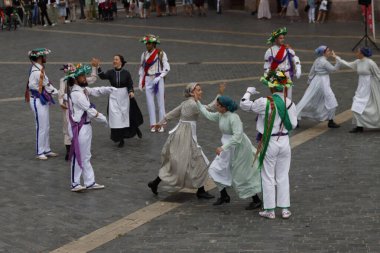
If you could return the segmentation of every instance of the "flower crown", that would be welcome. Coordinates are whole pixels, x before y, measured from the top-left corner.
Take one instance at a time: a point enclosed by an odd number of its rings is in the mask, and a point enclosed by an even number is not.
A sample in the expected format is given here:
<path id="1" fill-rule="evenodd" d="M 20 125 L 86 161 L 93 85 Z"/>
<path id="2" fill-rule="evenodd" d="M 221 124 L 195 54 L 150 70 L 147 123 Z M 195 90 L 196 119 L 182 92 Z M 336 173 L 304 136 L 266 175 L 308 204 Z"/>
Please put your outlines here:
<path id="1" fill-rule="evenodd" d="M 141 42 L 145 44 L 149 43 L 153 43 L 160 44 L 160 41 L 158 36 L 152 35 L 151 34 L 144 36 L 141 40 L 140 38 L 140 42 Z"/>
<path id="2" fill-rule="evenodd" d="M 284 71 L 278 70 L 276 71 L 272 71 L 268 72 L 265 76 L 261 77 L 260 81 L 265 85 L 270 88 L 273 88 L 279 91 L 282 91 L 284 87 L 289 88 L 293 86 L 293 82 L 286 76 Z"/>
<path id="3" fill-rule="evenodd" d="M 63 70 L 66 75 L 67 76 L 63 79 L 67 80 L 69 78 L 75 78 L 81 75 L 86 75 L 90 73 L 91 73 L 92 68 L 90 65 L 81 63 L 75 64 L 70 63 L 66 65 L 64 65 Z"/>
<path id="4" fill-rule="evenodd" d="M 275 39 L 281 35 L 286 35 L 287 33 L 287 28 L 285 27 L 281 28 L 280 28 L 277 30 L 272 32 L 270 37 L 268 38 L 267 43 L 267 44 L 271 44 L 274 43 Z"/>
<path id="5" fill-rule="evenodd" d="M 28 56 L 29 58 L 36 57 L 36 58 L 41 56 L 45 56 L 49 54 L 50 52 L 51 54 L 51 50 L 50 50 L 46 48 L 36 48 L 28 52 Z"/>

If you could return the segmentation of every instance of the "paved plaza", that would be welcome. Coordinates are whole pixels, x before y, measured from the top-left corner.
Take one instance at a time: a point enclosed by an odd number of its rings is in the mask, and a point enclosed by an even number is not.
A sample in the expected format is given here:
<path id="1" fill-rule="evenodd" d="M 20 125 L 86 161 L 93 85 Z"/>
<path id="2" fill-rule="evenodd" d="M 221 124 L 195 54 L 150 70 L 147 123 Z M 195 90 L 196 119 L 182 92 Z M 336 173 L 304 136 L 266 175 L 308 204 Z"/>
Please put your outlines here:
<path id="1" fill-rule="evenodd" d="M 126 67 L 131 73 L 136 87 L 138 80 L 138 63 L 145 46 L 138 41 L 146 32 L 160 35 L 162 48 L 167 54 L 172 68 L 166 79 L 166 107 L 168 112 L 183 100 L 183 89 L 188 82 L 198 81 L 202 84 L 204 104 L 215 98 L 219 82 L 227 82 L 226 94 L 238 101 L 248 86 L 255 86 L 263 96 L 270 94 L 258 80 L 264 71 L 262 63 L 268 36 L 272 30 L 285 25 L 290 33 L 287 39 L 301 59 L 303 74 L 293 89 L 293 100 L 298 103 L 307 87 L 307 76 L 314 58 L 314 49 L 321 44 L 326 44 L 345 60 L 354 60 L 352 48 L 362 35 L 362 25 L 356 22 L 317 24 L 310 25 L 304 22 L 291 23 L 275 17 L 272 21 L 260 21 L 245 12 L 227 12 L 220 16 L 210 12 L 207 17 L 181 17 L 153 18 L 146 20 L 121 18 L 109 23 L 81 22 L 44 28 L 38 27 L 0 33 L 0 85 L 1 89 L 0 98 L 0 179 L 0 252 L 20 253 L 25 252 L 151 252 L 174 253 L 207 252 L 353 252 L 380 252 L 380 131 L 373 130 L 358 134 L 347 133 L 352 128 L 350 107 L 357 84 L 357 74 L 347 68 L 331 75 L 331 84 L 338 100 L 337 121 L 342 124 L 340 129 L 328 129 L 326 123 L 303 120 L 290 137 L 293 145 L 290 177 L 292 218 L 283 221 L 279 213 L 274 221 L 260 218 L 257 211 L 243 210 L 250 200 L 240 200 L 230 188 L 231 203 L 216 207 L 212 205 L 213 201 L 198 200 L 191 191 L 167 192 L 163 183 L 159 186 L 159 196 L 154 196 L 146 184 L 156 177 L 160 164 L 160 152 L 168 134 L 149 133 L 145 94 L 136 90 L 136 98 L 143 113 L 145 124 L 141 127 L 143 138 L 127 139 L 125 147 L 120 149 L 109 138 L 110 130 L 93 121 L 92 160 L 97 182 L 106 185 L 106 190 L 71 193 L 70 188 L 70 165 L 63 160 L 65 149 L 63 144 L 61 110 L 57 104 L 50 108 L 50 135 L 52 150 L 61 155 L 43 162 L 35 159 L 35 129 L 32 111 L 22 99 L 28 75 L 29 66 L 27 53 L 31 48 L 46 47 L 53 51 L 48 57 L 46 72 L 56 89 L 63 74 L 59 69 L 64 62 L 88 62 L 93 57 L 101 58 L 103 69 L 110 69 L 113 54 L 123 54 L 128 62 Z M 198 141 L 211 161 L 219 144 L 221 135 L 217 125 L 201 117 L 198 126 Z M 245 131 L 255 145 L 255 115 L 239 111 Z M 105 113 L 107 109 L 107 96 L 92 99 L 100 112 Z M 110 85 L 100 79 L 94 86 Z M 218 196 L 217 190 L 210 183 L 211 193 Z M 380 64 L 379 51 L 372 58 Z M 167 129 L 174 127 L 177 122 L 172 121 Z"/>

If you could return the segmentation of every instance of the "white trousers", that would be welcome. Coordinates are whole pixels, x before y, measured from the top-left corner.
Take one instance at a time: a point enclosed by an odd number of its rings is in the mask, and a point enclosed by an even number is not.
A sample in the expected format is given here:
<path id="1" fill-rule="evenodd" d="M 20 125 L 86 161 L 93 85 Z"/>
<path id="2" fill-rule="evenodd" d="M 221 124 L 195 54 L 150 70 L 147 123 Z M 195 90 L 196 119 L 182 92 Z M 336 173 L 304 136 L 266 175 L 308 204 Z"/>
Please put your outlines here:
<path id="1" fill-rule="evenodd" d="M 63 125 L 62 129 L 64 137 L 64 145 L 71 145 L 71 136 L 70 138 L 68 127 L 69 127 L 68 120 L 67 110 L 66 109 L 62 111 L 63 119 L 62 117 L 63 121 Z"/>
<path id="2" fill-rule="evenodd" d="M 165 118 L 165 110 L 164 91 L 164 81 L 161 77 L 161 79 L 158 86 L 159 86 L 157 94 L 155 94 L 154 89 L 154 76 L 146 76 L 146 88 L 145 86 L 146 92 L 146 97 L 149 116 L 150 122 L 150 127 Z M 158 110 L 159 119 L 157 122 L 156 117 L 156 110 L 154 98 L 156 97 Z"/>
<path id="3" fill-rule="evenodd" d="M 90 162 L 91 156 L 92 128 L 90 124 L 86 124 L 88 125 L 83 125 L 79 133 L 79 147 L 81 156 L 81 160 L 83 169 L 81 169 L 74 154 L 71 165 L 71 183 L 73 187 L 80 184 L 81 175 L 83 175 L 83 180 L 86 187 L 93 185 L 95 182 L 95 177 L 94 172 L 92 166 Z"/>
<path id="4" fill-rule="evenodd" d="M 315 8 L 309 8 L 308 14 L 309 22 L 315 22 Z"/>
<path id="5" fill-rule="evenodd" d="M 31 98 L 30 101 L 30 106 L 33 112 L 35 117 L 36 133 L 36 154 L 39 155 L 46 154 L 50 152 L 51 152 L 50 145 L 49 132 L 50 128 L 49 119 L 49 105 L 42 105 L 39 98 Z"/>
<path id="6" fill-rule="evenodd" d="M 264 209 L 273 209 L 277 207 L 284 208 L 290 207 L 289 180 L 289 172 L 291 157 L 291 148 L 289 142 L 289 136 L 283 136 L 279 137 L 275 136 L 272 136 L 268 146 L 263 165 L 263 168 L 261 172 L 263 192 Z M 275 191 L 277 186 L 277 192 Z"/>

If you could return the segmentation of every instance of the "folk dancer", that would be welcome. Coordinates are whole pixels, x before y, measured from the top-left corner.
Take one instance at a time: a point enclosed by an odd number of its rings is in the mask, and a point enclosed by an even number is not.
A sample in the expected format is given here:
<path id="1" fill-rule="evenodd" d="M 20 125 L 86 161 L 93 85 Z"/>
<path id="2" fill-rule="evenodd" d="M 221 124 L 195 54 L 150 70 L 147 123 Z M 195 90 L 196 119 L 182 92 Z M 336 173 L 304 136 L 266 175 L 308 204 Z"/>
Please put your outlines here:
<path id="1" fill-rule="evenodd" d="M 308 83 L 309 85 L 300 101 L 297 105 L 297 116 L 299 121 L 303 117 L 304 117 L 319 121 L 324 121 L 328 120 L 328 128 L 339 128 L 340 126 L 334 122 L 335 113 L 338 103 L 332 90 L 330 84 L 330 79 L 329 75 L 330 73 L 338 70 L 340 65 L 339 61 L 336 62 L 335 66 L 331 64 L 327 59 L 331 57 L 334 58 L 336 57 L 333 51 L 325 45 L 319 47 L 315 50 L 317 57 L 312 66 L 309 75 Z"/>
<path id="2" fill-rule="evenodd" d="M 164 85 L 164 78 L 168 73 L 170 71 L 170 67 L 166 53 L 162 50 L 156 47 L 160 43 L 159 38 L 154 35 L 147 35 L 140 40 L 146 45 L 147 52 L 146 50 L 141 56 L 141 63 L 139 71 L 139 86 L 140 90 L 145 89 L 150 122 L 151 132 L 156 132 L 155 125 L 165 117 Z M 154 99 L 156 96 L 159 115 L 159 119 L 160 120 L 156 121 L 156 111 Z M 162 127 L 158 129 L 158 132 L 164 132 L 164 128 Z"/>
<path id="3" fill-rule="evenodd" d="M 63 129 L 62 127 L 64 138 L 64 144 L 66 148 L 66 152 L 65 159 L 67 161 L 69 160 L 69 156 L 71 144 L 71 139 L 69 135 L 68 128 L 67 97 L 67 92 L 68 88 L 73 86 L 73 83 L 71 84 L 67 84 L 67 82 L 73 82 L 75 79 L 71 79 L 65 80 L 65 76 L 60 79 L 60 87 L 58 91 L 58 100 L 60 105 L 62 109 L 63 123 Z M 90 76 L 86 77 L 87 82 L 88 84 L 92 84 L 96 82 L 97 78 L 96 71 L 96 67 L 94 66 L 96 59 L 91 60 L 92 67 L 92 71 Z M 76 68 L 74 64 L 72 63 L 66 63 L 61 69 L 65 74 L 66 76 L 66 73 L 71 71 L 71 72 Z"/>
<path id="4" fill-rule="evenodd" d="M 267 42 L 267 44 L 273 44 L 266 52 L 264 58 L 264 70 L 266 74 L 270 71 L 280 70 L 284 71 L 287 77 L 294 81 L 294 74 L 298 80 L 301 76 L 301 63 L 299 57 L 296 55 L 294 50 L 287 44 L 285 44 L 285 37 L 287 33 L 287 29 L 288 28 L 284 27 L 277 30 L 278 31 L 273 31 L 270 37 Z M 291 100 L 292 96 L 292 87 L 288 91 L 288 96 Z"/>
<path id="5" fill-rule="evenodd" d="M 90 104 L 89 95 L 97 96 L 109 94 L 117 89 L 113 87 L 105 87 L 89 88 L 86 78 L 86 75 L 91 72 L 91 66 L 87 65 L 79 65 L 72 71 L 68 72 L 67 79 L 73 78 L 76 82 L 70 81 L 68 83 L 74 84 L 69 91 L 68 96 L 69 124 L 69 133 L 72 140 L 72 144 L 70 153 L 70 157 L 72 161 L 71 168 L 71 191 L 76 192 L 82 191 L 86 189 L 103 189 L 105 186 L 96 183 L 95 178 L 94 171 L 90 161 L 91 159 L 91 147 L 92 135 L 91 118 L 108 126 L 106 117 L 95 109 L 93 104 Z M 84 186 L 81 185 L 81 176 L 83 175 Z"/>
<path id="6" fill-rule="evenodd" d="M 209 167 L 209 174 L 216 184 L 221 195 L 213 205 L 220 205 L 230 202 L 230 197 L 227 192 L 226 187 L 232 186 L 241 199 L 252 198 L 252 201 L 246 210 L 256 209 L 260 207 L 262 203 L 257 193 L 261 192 L 260 176 L 259 171 L 254 164 L 254 154 L 256 150 L 251 143 L 248 137 L 243 131 L 243 125 L 238 114 L 236 112 L 238 106 L 232 99 L 226 96 L 219 96 L 216 105 L 217 112 L 209 112 L 204 105 L 199 102 L 199 97 L 196 98 L 198 107 L 202 115 L 208 119 L 219 124 L 219 128 L 223 135 L 221 139 L 222 145 L 216 148 L 216 157 Z"/>
<path id="7" fill-rule="evenodd" d="M 126 61 L 122 55 L 115 55 L 113 58 L 113 69 L 103 72 L 99 66 L 98 71 L 98 75 L 101 80 L 109 80 L 111 86 L 118 89 L 110 94 L 108 104 L 108 113 L 109 125 L 111 129 L 111 140 L 119 143 L 118 147 L 124 147 L 124 138 L 132 138 L 137 134 L 138 138 L 142 138 L 142 134 L 139 127 L 143 122 L 143 117 L 135 99 L 132 78 L 130 72 L 124 68 Z"/>
<path id="8" fill-rule="evenodd" d="M 187 85 L 184 94 L 187 99 L 171 111 L 167 113 L 162 121 L 158 123 L 156 127 L 159 128 L 168 121 L 179 118 L 179 122 L 176 127 L 169 132 L 169 136 L 161 152 L 161 166 L 158 177 L 154 180 L 148 183 L 148 186 L 155 195 L 159 184 L 162 181 L 172 187 L 183 188 L 194 188 L 198 189 L 196 195 L 199 198 L 209 199 L 214 197 L 205 191 L 204 186 L 208 177 L 207 171 L 209 162 L 197 140 L 196 130 L 197 122 L 200 113 L 195 100 L 195 97 L 201 98 L 202 94 L 201 86 L 195 82 Z M 214 110 L 216 99 L 206 107 L 207 109 Z M 219 97 L 224 91 L 225 87 L 223 83 L 219 88 Z"/>
<path id="9" fill-rule="evenodd" d="M 49 132 L 50 128 L 49 115 L 49 106 L 55 103 L 51 95 L 59 93 L 50 82 L 45 72 L 46 57 L 51 51 L 45 48 L 37 48 L 29 51 L 28 55 L 32 65 L 30 69 L 29 78 L 26 88 L 25 95 L 25 99 L 30 105 L 35 117 L 36 131 L 36 158 L 40 160 L 46 160 L 50 157 L 54 157 L 58 155 L 50 150 L 50 139 Z"/>
<path id="10" fill-rule="evenodd" d="M 296 108 L 293 102 L 287 97 L 287 90 L 291 87 L 292 83 L 283 71 L 269 72 L 267 76 L 261 78 L 262 83 L 269 87 L 272 93 L 272 96 L 258 98 L 254 101 L 250 101 L 251 95 L 257 93 L 255 87 L 249 87 L 243 97 L 240 103 L 241 110 L 258 113 L 256 129 L 257 127 L 259 144 L 256 155 L 261 173 L 263 194 L 264 210 L 258 214 L 264 218 L 275 219 L 275 208 L 278 207 L 282 209 L 282 218 L 286 219 L 290 217 L 291 213 L 288 208 L 290 208 L 289 173 L 291 158 L 291 149 L 289 141 L 289 132 L 297 126 Z"/>
<path id="11" fill-rule="evenodd" d="M 351 62 L 343 61 L 340 57 L 336 57 L 337 61 L 343 65 L 357 71 L 358 77 L 358 86 L 356 90 L 351 109 L 353 113 L 353 123 L 355 126 L 349 133 L 362 133 L 364 128 L 380 128 L 380 70 L 376 63 L 370 58 L 372 55 L 372 50 L 367 47 L 359 48 L 356 54 L 357 60 Z"/>

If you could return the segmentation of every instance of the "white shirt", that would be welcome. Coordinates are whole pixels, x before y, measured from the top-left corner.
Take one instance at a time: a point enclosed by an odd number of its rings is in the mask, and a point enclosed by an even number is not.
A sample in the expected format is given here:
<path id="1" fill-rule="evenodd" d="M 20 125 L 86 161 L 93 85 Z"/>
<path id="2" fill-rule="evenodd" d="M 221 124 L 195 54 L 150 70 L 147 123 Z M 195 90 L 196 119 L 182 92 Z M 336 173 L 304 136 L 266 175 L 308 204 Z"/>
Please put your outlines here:
<path id="1" fill-rule="evenodd" d="M 31 69 L 31 73 L 30 73 L 28 86 L 30 90 L 34 90 L 38 91 L 39 87 L 39 83 L 41 71 L 41 69 L 44 67 L 39 64 L 35 62 Z M 51 85 L 49 80 L 45 72 L 43 82 L 42 84 L 45 89 L 48 93 L 51 93 L 56 91 L 56 89 Z"/>
<path id="2" fill-rule="evenodd" d="M 159 54 L 158 53 L 155 59 L 157 59 L 155 63 L 149 68 L 147 74 L 150 75 L 154 75 L 158 73 L 160 73 L 160 75 L 162 78 L 166 76 L 170 70 L 170 66 L 168 62 L 168 59 L 166 53 L 162 51 L 163 54 L 162 59 L 162 67 L 160 60 L 157 58 L 159 58 Z M 152 52 L 145 51 L 141 56 L 141 62 L 140 66 L 139 73 L 140 76 L 144 75 L 144 70 L 143 65 L 144 61 L 147 61 L 151 55 L 152 55 L 155 50 L 150 51 Z"/>
<path id="3" fill-rule="evenodd" d="M 294 66 L 301 63 L 300 62 L 298 55 L 297 57 L 294 50 L 290 48 L 285 51 L 283 58 L 285 60 L 280 64 L 278 65 L 278 69 L 281 70 L 285 71 L 289 71 L 291 65 L 289 64 L 294 64 Z M 270 68 L 272 62 L 271 58 L 275 58 L 280 48 L 278 45 L 274 45 L 268 49 L 267 50 L 264 57 L 264 68 L 265 72 L 268 72 Z M 289 61 L 288 57 L 288 53 L 290 53 L 292 57 L 292 63 L 290 62 Z M 296 69 L 294 69 L 295 73 Z"/>
<path id="4" fill-rule="evenodd" d="M 264 133 L 265 115 L 266 107 L 268 99 L 263 97 L 259 98 L 255 101 L 251 101 L 250 98 L 251 94 L 246 92 L 240 102 L 240 108 L 245 111 L 249 112 L 251 111 L 257 113 L 258 117 L 256 127 L 257 131 L 262 134 Z M 290 121 L 292 125 L 293 129 L 297 126 L 297 113 L 295 105 L 290 99 L 286 98 L 286 106 L 288 109 L 288 113 Z M 283 126 L 282 121 L 277 111 L 276 114 L 273 125 L 272 134 L 275 134 L 280 132 L 285 133 L 289 131 Z M 279 95 L 283 100 L 284 98 L 283 93 L 277 92 L 275 94 Z M 269 107 L 269 113 L 272 111 Z"/>
<path id="5" fill-rule="evenodd" d="M 106 117 L 102 114 L 98 112 L 95 108 L 91 108 L 90 100 L 88 96 L 90 95 L 94 96 L 98 96 L 111 93 L 116 88 L 112 87 L 104 87 L 88 88 L 90 87 L 83 88 L 75 84 L 72 89 L 70 94 L 71 108 L 72 112 L 72 117 L 75 122 L 80 122 L 82 116 L 84 112 L 87 112 L 87 117 L 86 122 L 90 122 L 90 119 L 95 119 L 98 121 L 107 123 Z"/>

